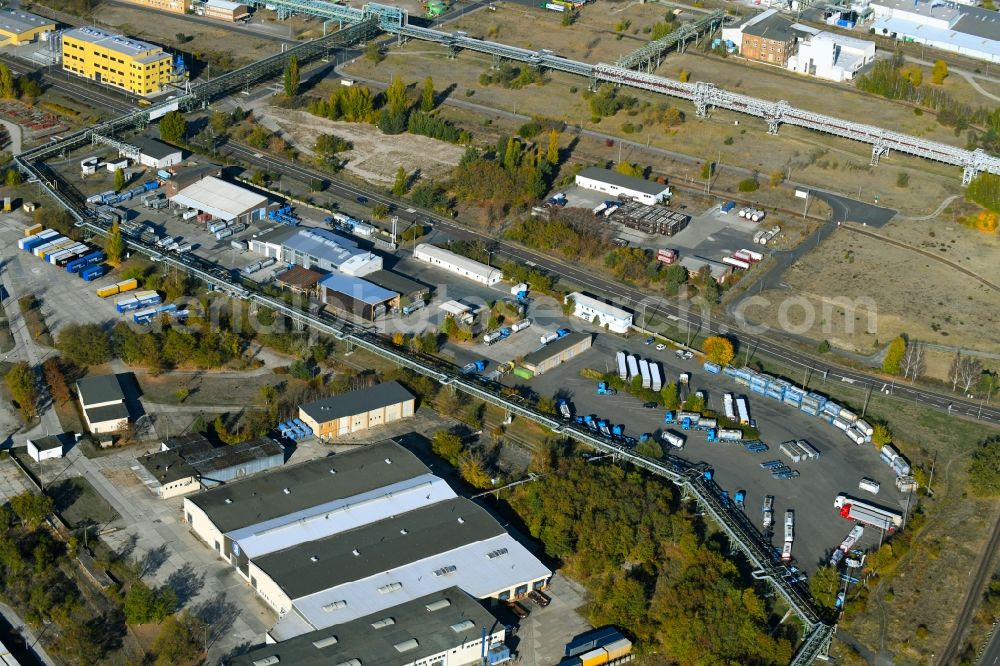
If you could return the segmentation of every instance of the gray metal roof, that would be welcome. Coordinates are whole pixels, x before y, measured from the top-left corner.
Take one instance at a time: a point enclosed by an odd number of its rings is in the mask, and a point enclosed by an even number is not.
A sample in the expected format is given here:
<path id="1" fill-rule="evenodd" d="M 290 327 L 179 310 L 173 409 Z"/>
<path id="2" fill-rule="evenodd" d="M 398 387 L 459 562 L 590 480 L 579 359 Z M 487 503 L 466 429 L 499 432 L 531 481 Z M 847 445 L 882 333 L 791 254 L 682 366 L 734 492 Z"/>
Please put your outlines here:
<path id="1" fill-rule="evenodd" d="M 15 34 L 19 34 L 46 26 L 55 26 L 55 21 L 22 11 L 17 11 L 5 9 L 0 12 L 0 29 Z"/>
<path id="2" fill-rule="evenodd" d="M 301 405 L 300 408 L 310 417 L 320 423 L 347 416 L 363 413 L 381 407 L 387 406 L 414 399 L 414 396 L 396 381 L 391 381 L 365 389 L 344 394 L 337 395 Z"/>
<path id="3" fill-rule="evenodd" d="M 796 35 L 792 28 L 792 22 L 786 18 L 777 14 L 774 14 L 758 22 L 748 26 L 743 30 L 743 34 L 780 42 L 788 42 L 794 40 Z"/>
<path id="4" fill-rule="evenodd" d="M 268 657 L 277 657 L 281 664 L 300 666 L 328 666 L 357 659 L 365 666 L 403 666 L 447 651 L 467 643 L 479 640 L 484 627 L 489 635 L 501 628 L 499 621 L 474 599 L 456 587 L 451 587 L 352 621 L 309 633 L 275 644 L 262 646 L 228 661 L 228 666 L 249 666 Z M 416 639 L 417 648 L 401 653 L 395 646 Z M 392 623 L 382 623 L 378 629 L 372 625 L 391 617 Z"/>
<path id="5" fill-rule="evenodd" d="M 178 480 L 197 476 L 197 471 L 185 461 L 184 457 L 177 450 L 168 450 L 137 457 L 137 461 L 161 486 Z"/>
<path id="6" fill-rule="evenodd" d="M 38 438 L 30 438 L 28 439 L 38 451 L 46 451 L 64 447 L 63 446 L 63 442 L 59 435 L 51 435 Z"/>
<path id="7" fill-rule="evenodd" d="M 263 437 L 228 446 L 215 447 L 202 436 L 195 434 L 169 440 L 165 444 L 171 447 L 166 451 L 162 451 L 137 458 L 138 462 L 158 481 L 162 484 L 194 476 L 209 476 L 216 472 L 253 461 L 283 455 L 284 449 L 280 444 L 269 438 Z"/>
<path id="8" fill-rule="evenodd" d="M 506 534 L 505 530 L 481 507 L 468 499 L 459 497 L 440 502 L 316 541 L 308 542 L 258 558 L 254 563 L 294 600 L 301 597 L 356 581 L 471 544 Z"/>
<path id="9" fill-rule="evenodd" d="M 77 381 L 77 388 L 82 404 L 87 405 L 97 404 L 117 400 L 125 400 L 121 385 L 115 374 L 84 377 Z"/>
<path id="10" fill-rule="evenodd" d="M 167 144 L 158 140 L 146 137 L 137 137 L 129 141 L 130 145 L 138 149 L 142 154 L 157 160 L 163 159 L 170 156 L 179 153 L 183 153 L 181 149 Z"/>
<path id="11" fill-rule="evenodd" d="M 186 499 L 203 510 L 216 527 L 224 533 L 297 512 L 330 501 L 349 497 L 406 479 L 429 473 L 429 469 L 411 453 L 390 439 L 346 453 L 293 465 L 196 494 Z"/>
<path id="12" fill-rule="evenodd" d="M 384 288 L 407 296 L 430 291 L 430 287 L 414 280 L 410 278 L 388 270 L 380 270 L 365 275 L 365 279 Z"/>
<path id="13" fill-rule="evenodd" d="M 122 403 L 93 408 L 86 409 L 87 416 L 91 423 L 101 423 L 114 420 L 121 420 L 129 417 L 129 413 L 127 407 Z"/>
<path id="14" fill-rule="evenodd" d="M 1000 41 L 1000 15 L 995 11 L 991 11 L 972 6 L 960 6 L 960 19 L 952 26 L 955 31 L 995 41 Z"/>
<path id="15" fill-rule="evenodd" d="M 320 286 L 335 293 L 347 296 L 354 300 L 370 305 L 378 305 L 396 298 L 400 295 L 364 279 L 352 276 L 339 274 L 330 274 L 319 281 Z"/>
<path id="16" fill-rule="evenodd" d="M 587 167 L 577 174 L 581 177 L 597 180 L 621 187 L 651 195 L 659 195 L 668 189 L 667 185 L 643 179 L 625 175 L 612 170 L 595 167 Z"/>
<path id="17" fill-rule="evenodd" d="M 283 240 L 283 246 L 310 256 L 314 256 L 327 261 L 334 266 L 339 266 L 355 256 L 371 254 L 368 250 L 361 249 L 355 241 L 322 228 L 298 227 L 296 232 Z M 270 243 L 275 241 L 269 238 Z"/>
<path id="18" fill-rule="evenodd" d="M 592 336 L 588 333 L 573 332 L 562 338 L 548 344 L 524 356 L 523 361 L 525 364 L 536 365 L 562 352 L 586 339 Z"/>

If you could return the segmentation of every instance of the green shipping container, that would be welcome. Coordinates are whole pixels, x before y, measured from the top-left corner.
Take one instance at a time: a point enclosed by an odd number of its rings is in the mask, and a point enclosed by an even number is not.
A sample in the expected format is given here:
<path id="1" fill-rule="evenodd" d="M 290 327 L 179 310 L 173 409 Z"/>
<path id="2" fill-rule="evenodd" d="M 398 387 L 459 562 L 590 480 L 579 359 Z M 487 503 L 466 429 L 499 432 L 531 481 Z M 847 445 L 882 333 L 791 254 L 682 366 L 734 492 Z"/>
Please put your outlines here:
<path id="1" fill-rule="evenodd" d="M 513 374 L 524 379 L 529 379 L 533 378 L 534 374 L 533 372 L 529 370 L 522 367 L 517 367 L 513 370 Z"/>

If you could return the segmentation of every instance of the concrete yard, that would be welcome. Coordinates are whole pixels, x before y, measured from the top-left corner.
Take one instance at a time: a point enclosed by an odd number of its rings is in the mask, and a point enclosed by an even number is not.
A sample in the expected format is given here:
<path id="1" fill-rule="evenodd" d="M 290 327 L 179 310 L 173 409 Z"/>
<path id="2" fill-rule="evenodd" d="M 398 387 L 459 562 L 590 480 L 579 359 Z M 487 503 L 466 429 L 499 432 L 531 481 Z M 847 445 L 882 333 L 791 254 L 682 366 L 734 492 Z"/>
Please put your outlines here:
<path id="1" fill-rule="evenodd" d="M 579 376 L 580 369 L 593 368 L 604 372 L 614 368 L 614 354 L 622 349 L 660 363 L 666 381 L 676 381 L 680 372 L 691 373 L 691 390 L 705 390 L 709 407 L 721 413 L 724 392 L 747 396 L 751 418 L 756 419 L 762 438 L 771 450 L 751 455 L 738 445 L 706 444 L 704 433 L 668 428 L 687 436 L 686 448 L 670 452 L 693 462 L 705 461 L 715 469 L 717 482 L 732 495 L 739 488 L 747 491 L 746 512 L 758 526 L 764 495 L 775 495 L 775 524 L 787 509 L 794 509 L 796 518 L 794 555 L 797 566 L 809 572 L 827 561 L 831 552 L 849 532 L 852 524 L 839 516 L 832 503 L 837 494 L 842 492 L 903 511 L 906 498 L 895 490 L 891 469 L 879 461 L 877 449 L 872 445 L 857 446 L 824 421 L 752 392 L 723 376 L 706 374 L 697 358 L 685 362 L 675 357 L 670 349 L 660 352 L 636 339 L 628 340 L 600 333 L 591 349 L 556 369 L 527 381 L 512 378 L 543 395 L 560 395 L 569 399 L 578 414 L 595 414 L 626 426 L 626 434 L 637 437 L 645 431 L 659 436 L 663 429 L 663 409 L 645 409 L 639 400 L 623 393 L 613 397 L 596 396 L 594 381 Z M 788 439 L 805 439 L 822 453 L 820 459 L 793 463 L 778 452 L 778 446 Z M 779 458 L 802 474 L 798 479 L 775 480 L 758 463 Z M 881 491 L 876 497 L 858 491 L 858 482 L 863 475 L 881 482 Z M 866 547 L 878 543 L 879 532 L 869 527 L 860 545 Z M 810 387 L 822 394 L 822 385 Z M 779 546 L 780 534 L 773 542 Z"/>

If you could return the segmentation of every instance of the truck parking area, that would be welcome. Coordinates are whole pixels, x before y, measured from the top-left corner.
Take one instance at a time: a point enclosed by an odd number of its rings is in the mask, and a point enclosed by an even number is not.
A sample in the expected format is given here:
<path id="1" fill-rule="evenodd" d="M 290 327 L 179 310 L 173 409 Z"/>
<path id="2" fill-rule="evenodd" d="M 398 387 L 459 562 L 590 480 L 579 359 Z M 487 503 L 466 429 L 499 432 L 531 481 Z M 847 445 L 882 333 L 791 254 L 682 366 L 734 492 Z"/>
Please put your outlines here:
<path id="1" fill-rule="evenodd" d="M 625 426 L 625 434 L 636 438 L 648 432 L 659 438 L 664 429 L 682 435 L 686 441 L 684 448 L 668 451 L 693 462 L 705 462 L 714 469 L 714 478 L 733 498 L 738 490 L 745 491 L 745 513 L 763 530 L 763 507 L 766 496 L 773 495 L 776 524 L 787 509 L 794 510 L 795 526 L 792 554 L 797 567 L 809 572 L 826 562 L 854 525 L 842 517 L 833 503 L 840 492 L 903 512 L 907 498 L 895 489 L 893 469 L 879 460 L 879 450 L 870 443 L 857 445 L 829 423 L 739 386 L 724 376 L 706 373 L 698 359 L 679 360 L 670 349 L 658 353 L 653 346 L 605 335 L 598 335 L 591 350 L 526 384 L 542 395 L 557 395 L 568 399 L 577 415 L 594 415 Z M 640 400 L 622 392 L 614 396 L 597 395 L 596 382 L 579 376 L 580 369 L 591 368 L 604 372 L 615 369 L 615 354 L 622 350 L 658 362 L 665 375 L 665 382 L 676 381 L 681 371 L 690 375 L 690 391 L 705 391 L 707 408 L 724 415 L 723 396 L 727 393 L 746 397 L 749 412 L 769 450 L 752 453 L 739 443 L 708 443 L 705 432 L 664 425 L 664 409 L 644 407 Z M 787 440 L 804 440 L 819 452 L 819 458 L 794 462 L 778 448 Z M 777 479 L 760 464 L 777 460 L 800 473 L 797 478 Z M 876 528 L 866 528 L 857 548 L 877 547 L 881 534 Z M 857 487 L 864 476 L 879 482 L 881 491 L 874 497 Z M 777 524 L 772 543 L 781 550 L 781 525 Z M 671 447 L 660 441 L 665 450 Z"/>

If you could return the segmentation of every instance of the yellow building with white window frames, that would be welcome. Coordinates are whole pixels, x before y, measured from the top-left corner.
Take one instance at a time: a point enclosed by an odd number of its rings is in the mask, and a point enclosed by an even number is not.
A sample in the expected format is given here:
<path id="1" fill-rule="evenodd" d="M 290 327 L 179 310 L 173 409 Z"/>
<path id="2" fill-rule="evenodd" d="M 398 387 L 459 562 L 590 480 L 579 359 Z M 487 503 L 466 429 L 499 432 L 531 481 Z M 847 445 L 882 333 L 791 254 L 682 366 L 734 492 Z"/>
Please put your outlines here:
<path id="1" fill-rule="evenodd" d="M 137 95 L 144 96 L 154 95 L 162 91 L 175 77 L 173 58 L 159 46 L 92 27 L 83 27 L 66 31 L 62 36 L 62 64 L 64 70 L 79 76 L 120 88 Z"/>

